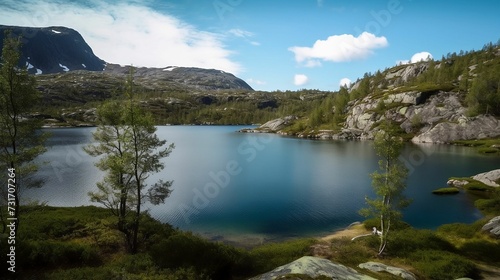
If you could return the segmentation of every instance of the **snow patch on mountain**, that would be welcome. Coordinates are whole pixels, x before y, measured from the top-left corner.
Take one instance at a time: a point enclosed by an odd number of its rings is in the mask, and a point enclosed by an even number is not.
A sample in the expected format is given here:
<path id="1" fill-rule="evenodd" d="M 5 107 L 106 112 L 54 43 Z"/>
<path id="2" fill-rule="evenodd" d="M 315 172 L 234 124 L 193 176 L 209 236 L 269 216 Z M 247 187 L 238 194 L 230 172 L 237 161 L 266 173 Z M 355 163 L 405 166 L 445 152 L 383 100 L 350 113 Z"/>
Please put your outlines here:
<path id="1" fill-rule="evenodd" d="M 65 66 L 60 63 L 59 62 L 59 66 L 63 69 L 63 71 L 67 72 L 70 71 L 68 67 Z"/>

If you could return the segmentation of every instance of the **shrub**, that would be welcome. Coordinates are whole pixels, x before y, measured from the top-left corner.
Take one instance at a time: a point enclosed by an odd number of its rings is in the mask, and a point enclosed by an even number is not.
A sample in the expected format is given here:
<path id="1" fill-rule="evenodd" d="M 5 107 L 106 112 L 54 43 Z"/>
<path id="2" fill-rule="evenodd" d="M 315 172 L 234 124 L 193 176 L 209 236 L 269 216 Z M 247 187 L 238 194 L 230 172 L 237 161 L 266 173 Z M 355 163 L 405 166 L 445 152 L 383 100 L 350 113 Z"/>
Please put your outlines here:
<path id="1" fill-rule="evenodd" d="M 119 268 L 111 267 L 101 267 L 97 268 L 85 267 L 80 268 L 68 269 L 53 272 L 46 276 L 46 280 L 65 280 L 69 279 L 74 280 L 105 280 L 116 279 L 139 280 L 180 280 L 178 279 L 187 280 L 209 280 L 206 276 L 198 274 L 192 269 L 165 270 L 154 273 L 141 273 L 137 274 L 129 273 Z"/>
<path id="2" fill-rule="evenodd" d="M 468 257 L 476 260 L 488 262 L 492 262 L 498 264 L 500 261 L 500 243 L 481 239 L 473 239 L 475 240 L 470 240 L 465 243 L 460 247 L 460 251 L 462 255 L 468 256 Z"/>
<path id="3" fill-rule="evenodd" d="M 268 244 L 255 248 L 249 252 L 254 264 L 254 268 L 257 273 L 261 273 L 269 271 L 277 267 L 291 262 L 305 255 L 309 255 L 310 247 L 316 242 L 312 239 L 300 239 L 296 240 L 293 240 L 281 243 L 274 243 Z"/>
<path id="4" fill-rule="evenodd" d="M 356 267 L 360 263 L 366 262 L 372 258 L 376 254 L 376 250 L 372 250 L 369 248 L 377 248 L 380 242 L 378 237 L 374 235 L 357 239 L 355 243 L 348 238 L 336 239 L 332 240 L 331 246 L 332 252 L 332 259 L 337 262 L 341 263 L 345 265 Z"/>
<path id="5" fill-rule="evenodd" d="M 425 275 L 428 279 L 439 280 L 455 279 L 465 277 L 474 277 L 476 273 L 475 265 L 470 261 L 458 255 L 448 252 L 433 250 L 422 250 L 413 252 L 409 257 L 412 263 L 411 264 L 421 273 Z"/>
<path id="6" fill-rule="evenodd" d="M 244 252 L 232 247 L 223 244 L 213 243 L 205 240 L 190 233 L 186 233 L 178 232 L 167 239 L 152 246 L 149 252 L 155 263 L 161 268 L 173 269 L 194 267 L 198 273 L 206 274 L 214 279 L 225 279 L 234 273 L 241 273 L 245 274 L 249 269 L 250 263 L 248 255 Z"/>
<path id="7" fill-rule="evenodd" d="M 35 267 L 52 268 L 72 266 L 93 265 L 98 265 L 102 263 L 101 259 L 96 248 L 89 245 L 66 241 L 67 242 L 55 241 L 26 241 L 21 244 L 19 254 L 20 255 L 19 259 L 22 260 L 23 265 L 27 267 Z"/>
<path id="8" fill-rule="evenodd" d="M 454 246 L 447 241 L 438 236 L 437 234 L 430 230 L 426 230 L 406 229 L 407 230 L 396 231 L 389 235 L 387 252 L 392 255 L 399 257 L 407 257 L 412 253 L 424 248 L 431 250 L 438 250 L 454 252 L 455 250 Z"/>
<path id="9" fill-rule="evenodd" d="M 445 224 L 441 226 L 437 229 L 438 233 L 442 233 L 447 235 L 456 236 L 460 238 L 465 238 L 469 239 L 473 237 L 481 228 L 484 223 L 482 220 L 479 221 L 472 224 L 455 223 L 449 224 Z"/>
<path id="10" fill-rule="evenodd" d="M 465 189 L 469 191 L 493 191 L 494 189 L 494 188 L 483 183 L 478 181 L 474 181 L 476 182 L 470 182 L 464 186 Z"/>
<path id="11" fill-rule="evenodd" d="M 479 199 L 475 201 L 475 206 L 484 213 L 494 215 L 499 215 L 500 213 L 500 198 L 493 198 L 491 199 Z"/>

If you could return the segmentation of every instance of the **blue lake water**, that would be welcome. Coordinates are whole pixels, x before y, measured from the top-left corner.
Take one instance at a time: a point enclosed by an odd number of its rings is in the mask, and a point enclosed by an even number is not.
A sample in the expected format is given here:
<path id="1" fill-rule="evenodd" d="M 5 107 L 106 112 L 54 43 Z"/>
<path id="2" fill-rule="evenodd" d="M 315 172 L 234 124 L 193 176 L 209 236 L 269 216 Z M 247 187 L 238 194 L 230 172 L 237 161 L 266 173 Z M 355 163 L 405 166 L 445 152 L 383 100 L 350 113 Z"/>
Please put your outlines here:
<path id="1" fill-rule="evenodd" d="M 220 238 L 231 240 L 253 239 L 258 240 L 279 239 L 300 236 L 318 236 L 346 227 L 351 223 L 364 219 L 356 213 L 364 206 L 364 197 L 373 195 L 369 174 L 378 168 L 377 159 L 370 141 L 318 141 L 290 138 L 269 134 L 246 134 L 234 132 L 242 127 L 230 126 L 160 126 L 157 132 L 159 137 L 175 143 L 176 147 L 169 158 L 165 158 L 165 170 L 151 177 L 151 182 L 159 179 L 174 180 L 173 192 L 164 205 L 156 206 L 147 206 L 154 217 L 185 230 L 189 230 L 214 239 Z M 419 228 L 435 228 L 443 223 L 462 222 L 472 222 L 481 216 L 465 193 L 452 196 L 437 196 L 430 193 L 434 189 L 445 186 L 448 178 L 454 176 L 468 176 L 498 168 L 500 164 L 500 158 L 479 155 L 471 148 L 441 145 L 418 145 L 408 144 L 405 148 L 402 158 L 409 168 L 407 195 L 414 201 L 404 212 L 404 220 Z M 52 137 L 48 142 L 50 149 L 38 160 L 44 162 L 39 175 L 47 180 L 44 188 L 24 191 L 23 198 L 49 202 L 48 205 L 67 206 L 90 205 L 87 192 L 95 190 L 95 185 L 104 175 L 93 165 L 96 159 L 84 154 L 82 147 L 92 142 L 91 134 L 94 128 L 73 128 L 69 129 L 51 129 Z"/>

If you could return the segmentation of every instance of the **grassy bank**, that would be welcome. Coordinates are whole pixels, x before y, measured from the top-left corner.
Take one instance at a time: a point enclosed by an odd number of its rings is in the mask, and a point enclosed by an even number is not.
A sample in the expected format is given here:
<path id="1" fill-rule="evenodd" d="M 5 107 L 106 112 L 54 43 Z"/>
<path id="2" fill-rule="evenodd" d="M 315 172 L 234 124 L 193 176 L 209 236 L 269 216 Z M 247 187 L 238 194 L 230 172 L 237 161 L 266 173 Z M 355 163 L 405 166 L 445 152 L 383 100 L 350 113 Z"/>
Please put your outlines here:
<path id="1" fill-rule="evenodd" d="M 138 254 L 130 255 L 125 251 L 122 233 L 116 229 L 115 222 L 107 209 L 89 206 L 85 207 L 65 207 L 31 206 L 22 208 L 21 225 L 16 244 L 17 279 L 75 279 L 101 279 L 238 279 L 246 279 L 273 269 L 305 255 L 318 255 L 355 268 L 359 263 L 372 260 L 407 268 L 422 279 L 452 279 L 449 277 L 475 276 L 479 275 L 478 265 L 496 266 L 500 265 L 500 242 L 479 231 L 485 219 L 470 225 L 460 224 L 444 225 L 435 231 L 413 229 L 404 223 L 394 230 L 387 253 L 382 260 L 375 258 L 378 241 L 377 236 L 371 236 L 354 241 L 344 238 L 335 238 L 329 241 L 310 239 L 300 239 L 268 244 L 251 249 L 244 249 L 219 243 L 210 242 L 192 233 L 184 232 L 161 223 L 147 215 L 143 215 L 140 233 L 141 246 Z M 0 261 L 6 263 L 6 254 L 2 253 Z M 3 234 L 1 240 L 3 245 L 7 236 Z M 489 208 L 490 213 L 500 214 L 493 209 Z M 362 272 L 380 278 L 375 273 Z M 323 250 L 314 250 L 319 246 L 323 246 Z M 367 222 L 366 227 L 373 225 Z"/>

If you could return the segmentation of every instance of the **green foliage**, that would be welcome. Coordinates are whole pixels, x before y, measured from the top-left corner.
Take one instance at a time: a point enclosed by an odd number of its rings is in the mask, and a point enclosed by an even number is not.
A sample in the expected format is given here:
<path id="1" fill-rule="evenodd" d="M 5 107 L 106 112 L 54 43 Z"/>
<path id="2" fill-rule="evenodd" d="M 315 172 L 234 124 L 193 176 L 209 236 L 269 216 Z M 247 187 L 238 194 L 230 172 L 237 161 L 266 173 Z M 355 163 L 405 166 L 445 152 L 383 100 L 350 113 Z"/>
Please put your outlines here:
<path id="1" fill-rule="evenodd" d="M 179 232 L 153 246 L 149 252 L 155 263 L 161 268 L 173 269 L 186 268 L 193 268 L 199 273 L 207 275 L 212 279 L 225 279 L 230 275 L 241 273 L 246 274 L 250 268 L 251 263 L 249 257 L 245 252 L 223 244 L 213 243 L 189 233 Z"/>
<path id="2" fill-rule="evenodd" d="M 156 129 L 152 116 L 141 108 L 134 98 L 132 71 L 125 85 L 125 94 L 128 99 L 124 106 L 117 102 L 106 102 L 98 110 L 99 127 L 93 134 L 94 138 L 98 144 L 83 148 L 89 155 L 100 158 L 96 165 L 100 170 L 106 172 L 105 178 L 97 184 L 98 191 L 88 193 L 92 201 L 100 203 L 109 209 L 118 219 L 117 223 L 118 229 L 125 234 L 127 247 L 130 252 L 138 253 L 138 236 L 142 204 L 147 201 L 154 205 L 163 203 L 171 192 L 172 181 L 166 181 L 160 180 L 148 188 L 146 181 L 151 174 L 160 172 L 164 167 L 161 159 L 169 156 L 174 147 L 173 143 L 165 148 L 166 140 L 160 140 L 155 133 Z"/>
<path id="3" fill-rule="evenodd" d="M 468 239 L 473 238 L 481 229 L 484 224 L 484 221 L 480 220 L 472 224 L 455 223 L 442 225 L 437 230 L 438 233 L 449 237 L 456 237 Z"/>
<path id="4" fill-rule="evenodd" d="M 500 115 L 500 76 L 497 74 L 500 73 L 500 61 L 497 59 L 496 63 L 489 61 L 478 65 L 477 70 L 479 73 L 472 81 L 466 100 L 469 107 L 469 112 L 471 115 L 484 114 Z"/>
<path id="5" fill-rule="evenodd" d="M 500 215 L 500 198 L 498 194 L 497 197 L 492 198 L 488 199 L 479 199 L 475 201 L 475 206 L 482 212 L 486 214 L 495 215 Z"/>
<path id="6" fill-rule="evenodd" d="M 466 241 L 459 249 L 461 255 L 466 256 L 475 260 L 492 263 L 500 263 L 500 241 L 493 241 L 482 239 L 472 239 Z"/>
<path id="7" fill-rule="evenodd" d="M 474 263 L 461 256 L 452 253 L 434 250 L 420 250 L 411 254 L 409 258 L 412 260 L 412 265 L 421 273 L 429 279 L 438 280 L 451 280 L 466 277 L 476 277 L 476 269 Z"/>
<path id="8" fill-rule="evenodd" d="M 18 218 L 21 193 L 23 188 L 41 187 L 41 181 L 34 179 L 32 175 L 37 171 L 38 167 L 35 160 L 38 156 L 46 151 L 44 144 L 48 134 L 40 132 L 41 124 L 40 120 L 28 116 L 34 112 L 36 104 L 40 101 L 41 95 L 36 88 L 36 83 L 34 77 L 29 75 L 26 69 L 19 67 L 21 43 L 21 38 L 14 38 L 9 30 L 5 32 L 0 62 L 0 168 L 5 171 L 0 176 L 1 182 L 7 182 L 5 169 L 15 169 L 15 181 L 9 181 L 15 191 L 11 193 L 14 197 L 14 218 Z M 2 201 L 8 197 L 4 192 L 7 188 L 0 191 Z M 19 229 L 19 219 L 15 219 L 15 232 Z M 1 215 L 0 222 L 5 226 L 5 222 Z"/>
<path id="9" fill-rule="evenodd" d="M 376 227 L 383 233 L 380 236 L 379 256 L 383 253 L 387 244 L 387 240 L 392 223 L 397 223 L 401 218 L 401 210 L 409 204 L 409 200 L 404 197 L 403 192 L 406 187 L 405 183 L 407 175 L 407 169 L 398 159 L 402 149 L 403 145 L 402 139 L 397 136 L 397 132 L 393 129 L 391 123 L 381 125 L 383 130 L 376 135 L 374 145 L 376 153 L 382 158 L 379 162 L 379 168 L 381 172 L 377 171 L 371 174 L 373 187 L 377 196 L 375 199 L 365 199 L 368 206 L 359 213 L 367 217 L 378 217 L 380 221 L 380 227 Z"/>
<path id="10" fill-rule="evenodd" d="M 250 255 L 254 265 L 255 272 L 262 273 L 272 270 L 277 267 L 291 262 L 305 255 L 308 255 L 310 251 L 310 247 L 316 242 L 312 239 L 300 239 L 298 240 L 293 240 L 280 243 L 272 243 L 263 245 L 255 248 L 250 251 Z"/>
<path id="11" fill-rule="evenodd" d="M 455 250 L 454 246 L 450 243 L 432 231 L 428 230 L 404 229 L 406 230 L 396 231 L 389 237 L 390 248 L 389 255 L 397 257 L 408 257 L 411 253 L 415 252 L 424 248 L 428 250 L 438 250 L 443 251 L 454 252 Z"/>
<path id="12" fill-rule="evenodd" d="M 469 191 L 493 191 L 494 189 L 494 188 L 483 183 L 479 181 L 472 181 L 470 182 L 464 186 L 465 189 Z"/>
<path id="13" fill-rule="evenodd" d="M 148 255 L 139 254 L 127 256 L 105 266 L 99 267 L 86 267 L 58 270 L 49 274 L 46 278 L 49 280 L 64 280 L 68 279 L 85 280 L 103 280 L 118 279 L 141 280 L 209 280 L 206 276 L 198 274 L 192 269 L 164 270 L 158 269 Z"/>
<path id="14" fill-rule="evenodd" d="M 355 241 L 357 242 L 353 242 L 348 238 L 335 239 L 331 241 L 331 245 L 332 255 L 331 259 L 336 262 L 349 266 L 355 267 L 361 263 L 366 262 L 373 258 L 377 246 L 379 241 L 376 236 L 370 236 L 359 239 Z"/>
<path id="15" fill-rule="evenodd" d="M 38 268 L 44 268 L 71 267 L 93 265 L 91 266 L 102 264 L 102 259 L 99 255 L 97 248 L 90 245 L 73 242 L 63 241 L 49 241 L 39 240 L 37 241 L 27 241 L 20 243 L 19 247 L 18 255 L 20 262 L 19 266 L 23 267 Z"/>
<path id="16" fill-rule="evenodd" d="M 456 194 L 460 192 L 458 188 L 454 187 L 449 187 L 445 188 L 440 188 L 432 191 L 433 194 L 443 195 L 450 194 Z"/>

